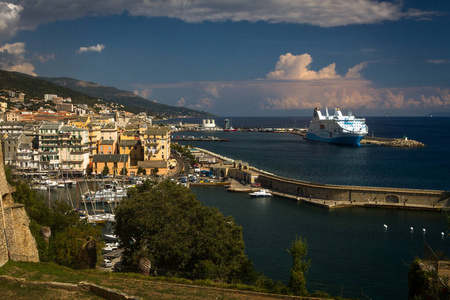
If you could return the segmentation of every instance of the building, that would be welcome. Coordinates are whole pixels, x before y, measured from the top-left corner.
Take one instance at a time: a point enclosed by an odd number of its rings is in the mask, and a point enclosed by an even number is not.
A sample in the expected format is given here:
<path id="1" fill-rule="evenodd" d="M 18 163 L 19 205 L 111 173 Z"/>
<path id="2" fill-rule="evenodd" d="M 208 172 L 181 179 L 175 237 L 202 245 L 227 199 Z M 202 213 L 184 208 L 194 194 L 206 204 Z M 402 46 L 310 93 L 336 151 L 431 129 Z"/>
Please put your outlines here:
<path id="1" fill-rule="evenodd" d="M 12 110 L 8 112 L 6 112 L 6 121 L 9 122 L 17 122 L 22 120 L 22 115 L 21 117 L 20 111 L 16 110 Z"/>
<path id="2" fill-rule="evenodd" d="M 25 134 L 22 132 L 20 133 L 8 133 L 3 140 L 3 152 L 5 162 L 3 163 L 7 166 L 11 166 L 14 169 L 15 164 L 19 145 L 22 143 L 26 142 L 26 138 Z"/>
<path id="3" fill-rule="evenodd" d="M 170 156 L 170 130 L 166 127 L 152 127 L 144 131 L 141 135 L 142 144 L 144 148 L 144 160 L 168 160 Z"/>
<path id="4" fill-rule="evenodd" d="M 60 149 L 60 166 L 63 174 L 74 175 L 85 175 L 87 167 L 89 163 L 89 133 L 87 129 L 75 127 L 76 126 L 62 126 L 60 129 L 61 148 Z"/>
<path id="5" fill-rule="evenodd" d="M 20 143 L 17 150 L 15 164 L 15 173 L 23 177 L 36 177 L 39 173 L 39 154 L 38 150 L 34 149 L 31 143 Z"/>
<path id="6" fill-rule="evenodd" d="M 116 141 L 114 140 L 100 140 L 98 148 L 98 153 L 101 154 L 116 154 Z"/>
<path id="7" fill-rule="evenodd" d="M 53 122 L 44 122 L 39 129 L 39 171 L 45 173 L 52 175 L 58 175 L 60 168 L 60 147 L 62 142 L 61 138 L 60 129 L 63 125 L 63 123 Z"/>
<path id="8" fill-rule="evenodd" d="M 100 130 L 100 139 L 105 140 L 112 140 L 117 142 L 118 138 L 118 130 L 116 125 L 114 122 L 112 123 L 102 125 L 101 129 Z"/>
<path id="9" fill-rule="evenodd" d="M 43 123 L 39 129 L 39 139 L 40 171 L 49 173 L 51 175 L 67 174 L 76 175 L 81 175 L 85 174 L 89 161 L 89 134 L 87 129 L 70 126 L 65 126 L 61 123 Z"/>
<path id="10" fill-rule="evenodd" d="M 45 94 L 44 96 L 44 100 L 47 101 L 52 101 L 54 98 L 59 97 L 57 95 L 53 94 Z"/>
<path id="11" fill-rule="evenodd" d="M 56 109 L 58 112 L 61 111 L 73 112 L 74 108 L 73 110 L 73 104 L 69 103 L 60 103 L 56 104 Z"/>
<path id="12" fill-rule="evenodd" d="M 129 156 L 121 154 L 98 154 L 93 156 L 93 172 L 96 174 L 101 174 L 107 167 L 108 171 L 109 169 L 108 174 L 113 175 L 111 176 L 119 175 L 125 167 L 125 173 L 129 173 Z"/>

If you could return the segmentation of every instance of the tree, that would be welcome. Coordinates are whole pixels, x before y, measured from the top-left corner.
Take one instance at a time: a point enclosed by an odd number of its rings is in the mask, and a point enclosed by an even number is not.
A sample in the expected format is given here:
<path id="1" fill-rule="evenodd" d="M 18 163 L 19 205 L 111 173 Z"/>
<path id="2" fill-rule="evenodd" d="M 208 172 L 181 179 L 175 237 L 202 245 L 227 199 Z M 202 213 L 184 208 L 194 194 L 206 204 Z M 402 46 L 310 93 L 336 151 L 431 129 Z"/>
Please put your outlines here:
<path id="1" fill-rule="evenodd" d="M 189 277 L 218 279 L 224 281 L 230 281 L 238 277 L 251 277 L 255 274 L 251 261 L 246 257 L 241 228 L 235 224 L 232 217 L 224 217 L 217 208 L 204 207 L 190 190 L 169 180 L 159 182 L 147 180 L 141 185 L 129 190 L 129 197 L 122 201 L 116 212 L 116 233 L 124 250 L 124 257 L 129 261 L 137 264 L 140 257 L 148 257 L 154 269 L 170 270 L 174 272 L 189 272 Z"/>
<path id="2" fill-rule="evenodd" d="M 296 236 L 295 240 L 287 251 L 291 256 L 293 260 L 293 265 L 290 272 L 289 288 L 294 295 L 300 295 L 304 296 L 308 295 L 306 287 L 306 277 L 308 270 L 310 266 L 310 260 L 306 260 L 308 245 L 306 241 L 300 237 Z"/>
<path id="3" fill-rule="evenodd" d="M 108 166 L 106 164 L 102 172 L 103 177 L 104 176 L 108 175 L 110 171 Z"/>
<path id="4" fill-rule="evenodd" d="M 152 168 L 152 175 L 155 176 L 156 176 L 159 171 L 159 170 L 156 166 L 153 170 Z"/>
<path id="5" fill-rule="evenodd" d="M 120 175 L 127 175 L 128 173 L 128 171 L 126 167 L 122 167 L 124 168 L 120 171 Z"/>
<path id="6" fill-rule="evenodd" d="M 93 167 L 92 164 L 88 164 L 86 168 L 86 175 L 91 175 L 93 171 Z"/>
<path id="7" fill-rule="evenodd" d="M 139 175 L 140 174 L 146 175 L 146 173 L 145 169 L 140 166 L 139 166 L 137 170 L 137 174 Z"/>

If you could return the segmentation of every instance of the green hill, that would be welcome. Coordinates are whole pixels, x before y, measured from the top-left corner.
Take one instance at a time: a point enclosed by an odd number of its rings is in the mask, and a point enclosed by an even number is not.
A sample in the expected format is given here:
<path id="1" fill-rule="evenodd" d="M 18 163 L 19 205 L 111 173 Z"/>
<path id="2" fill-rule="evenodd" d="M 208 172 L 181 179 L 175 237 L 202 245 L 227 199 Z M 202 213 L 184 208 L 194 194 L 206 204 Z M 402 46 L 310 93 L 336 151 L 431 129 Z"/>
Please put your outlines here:
<path id="1" fill-rule="evenodd" d="M 194 110 L 182 107 L 175 107 L 151 101 L 136 95 L 128 91 L 118 89 L 113 87 L 105 86 L 96 83 L 83 81 L 71 78 L 63 77 L 57 78 L 41 78 L 43 79 L 85 94 L 109 102 L 114 102 L 128 107 L 137 111 L 144 111 L 153 115 L 160 115 L 166 117 L 186 116 L 187 117 L 210 117 L 214 115 L 207 112 Z"/>
<path id="2" fill-rule="evenodd" d="M 33 98 L 36 99 L 43 99 L 45 94 L 54 94 L 65 98 L 70 97 L 75 104 L 91 104 L 97 99 L 76 91 L 31 76 L 19 73 L 0 70 L 0 90 L 6 90 L 19 91 L 25 93 L 27 99 Z"/>
<path id="3" fill-rule="evenodd" d="M 207 112 L 194 110 L 181 107 L 175 107 L 154 102 L 135 95 L 131 92 L 117 89 L 113 87 L 103 86 L 98 84 L 65 77 L 52 78 L 36 77 L 15 72 L 11 72 L 0 70 L 0 90 L 6 90 L 19 91 L 26 94 L 25 98 L 43 99 L 44 94 L 55 94 L 61 97 L 71 97 L 73 104 L 85 104 L 92 106 L 100 99 L 109 103 L 117 103 L 124 106 L 124 110 L 134 112 L 146 112 L 150 115 L 166 117 L 167 118 L 183 116 L 190 117 L 209 117 L 214 116 Z"/>

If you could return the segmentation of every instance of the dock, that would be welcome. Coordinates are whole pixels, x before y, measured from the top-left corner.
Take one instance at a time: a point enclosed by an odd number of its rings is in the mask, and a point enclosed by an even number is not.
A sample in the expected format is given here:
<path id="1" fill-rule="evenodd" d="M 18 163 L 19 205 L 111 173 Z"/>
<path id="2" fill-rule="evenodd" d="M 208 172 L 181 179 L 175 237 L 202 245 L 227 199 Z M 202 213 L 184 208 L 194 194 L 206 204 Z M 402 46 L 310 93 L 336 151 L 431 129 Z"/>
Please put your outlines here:
<path id="1" fill-rule="evenodd" d="M 178 137 L 172 137 L 171 140 L 174 141 L 196 141 L 221 142 L 228 142 L 230 141 L 228 138 L 224 139 L 219 138 L 215 137 L 208 137 L 204 138 L 204 137 L 199 138 L 193 137 L 180 137 L 176 136 Z"/>

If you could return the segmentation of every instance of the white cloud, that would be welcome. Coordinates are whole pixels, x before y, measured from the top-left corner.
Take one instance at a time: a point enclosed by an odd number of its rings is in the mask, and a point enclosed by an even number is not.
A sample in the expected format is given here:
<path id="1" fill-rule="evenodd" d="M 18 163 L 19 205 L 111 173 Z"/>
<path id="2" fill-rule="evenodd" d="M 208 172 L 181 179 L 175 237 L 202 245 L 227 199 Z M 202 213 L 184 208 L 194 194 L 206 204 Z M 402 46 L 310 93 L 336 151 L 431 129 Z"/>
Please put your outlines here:
<path id="1" fill-rule="evenodd" d="M 271 72 L 266 75 L 267 79 L 280 80 L 305 80 L 318 79 L 341 78 L 337 74 L 335 68 L 335 64 L 333 63 L 316 72 L 309 69 L 312 62 L 312 59 L 310 55 L 306 53 L 301 55 L 293 55 L 290 53 L 288 53 L 280 56 L 278 62 L 276 63 L 275 70 Z"/>
<path id="2" fill-rule="evenodd" d="M 436 64 L 449 64 L 450 62 L 450 60 L 442 59 L 431 59 L 426 61 L 429 63 Z"/>
<path id="3" fill-rule="evenodd" d="M 24 56 L 26 43 L 15 43 L 13 44 L 6 44 L 0 47 L 0 68 L 4 70 L 18 72 L 28 74 L 34 76 L 38 76 L 34 71 L 34 67 Z"/>
<path id="4" fill-rule="evenodd" d="M 366 67 L 367 66 L 367 62 L 363 62 L 349 69 L 346 75 L 345 74 L 345 78 L 350 79 L 360 78 L 361 76 L 360 71 Z"/>
<path id="5" fill-rule="evenodd" d="M 20 19 L 20 16 L 23 10 L 23 6 L 4 2 L 0 2 L 0 40 L 11 37 L 16 33 L 18 24 Z"/>
<path id="6" fill-rule="evenodd" d="M 53 54 L 48 54 L 44 55 L 36 55 L 36 59 L 41 62 L 44 63 L 50 60 L 54 60 L 55 59 L 55 55 Z"/>
<path id="7" fill-rule="evenodd" d="M 214 1 L 206 0 L 176 1 L 155 0 L 131 5 L 130 14 L 135 15 L 153 17 L 163 16 L 182 19 L 187 22 L 218 21 L 247 21 L 254 22 L 263 21 L 271 23 L 285 23 L 308 24 L 323 27 L 343 26 L 353 24 L 371 24 L 389 20 L 397 20 L 403 18 L 423 18 L 433 13 L 416 10 L 403 11 L 401 4 L 368 0 L 341 0 L 337 1 L 321 0 L 276 0 L 256 1 L 238 0 L 234 1 L 218 0 Z"/>
<path id="8" fill-rule="evenodd" d="M 62 1 L 58 0 L 20 0 L 20 6 L 0 1 L 0 37 L 13 34 L 17 28 L 24 29 L 35 29 L 38 25 L 53 22 L 59 20 L 71 20 L 80 18 L 87 15 L 109 15 L 127 13 L 132 16 L 159 17 L 177 18 L 187 22 L 201 22 L 206 21 L 217 22 L 232 21 L 237 22 L 241 21 L 258 22 L 305 24 L 322 27 L 332 27 L 356 24 L 373 24 L 385 21 L 393 21 L 405 18 L 410 18 L 418 20 L 428 19 L 438 13 L 413 9 L 404 9 L 400 0 L 394 2 L 370 0 L 341 0 L 337 1 L 323 0 L 267 0 L 259 1 L 237 0 L 191 0 L 177 1 L 155 0 L 123 0 L 107 1 L 73 0 Z"/>
<path id="9" fill-rule="evenodd" d="M 213 107 L 215 102 L 212 98 L 208 97 L 203 97 L 199 99 L 198 99 L 196 104 L 189 105 L 188 107 L 194 109 L 201 110 L 205 110 L 209 109 Z"/>
<path id="10" fill-rule="evenodd" d="M 80 47 L 77 51 L 77 53 L 96 52 L 101 53 L 105 47 L 103 44 L 99 44 L 95 45 L 87 47 Z"/>
<path id="11" fill-rule="evenodd" d="M 150 97 L 152 93 L 152 90 L 148 88 L 146 88 L 140 91 L 138 90 L 134 90 L 133 93 L 137 96 L 139 96 L 150 100 Z"/>
<path id="12" fill-rule="evenodd" d="M 177 106 L 180 107 L 184 107 L 186 102 L 184 97 L 181 97 L 177 102 Z"/>

